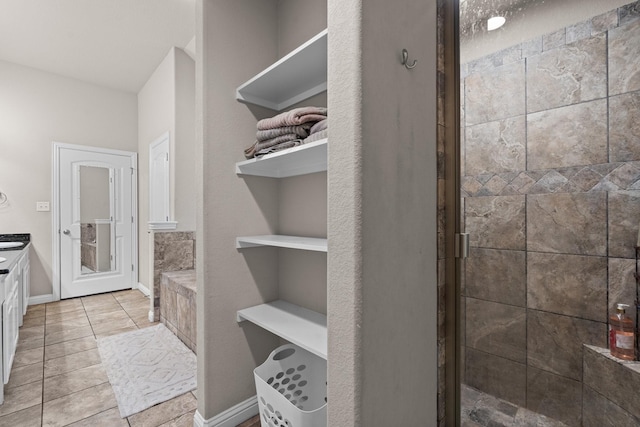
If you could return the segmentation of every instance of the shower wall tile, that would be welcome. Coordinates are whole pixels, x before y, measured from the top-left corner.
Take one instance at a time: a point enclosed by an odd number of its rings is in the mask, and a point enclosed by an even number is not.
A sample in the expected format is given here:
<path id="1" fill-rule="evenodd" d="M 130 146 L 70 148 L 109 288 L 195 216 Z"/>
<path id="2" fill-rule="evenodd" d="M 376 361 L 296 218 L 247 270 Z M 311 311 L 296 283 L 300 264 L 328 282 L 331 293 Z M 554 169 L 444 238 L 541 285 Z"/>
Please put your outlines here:
<path id="1" fill-rule="evenodd" d="M 470 255 L 466 261 L 465 290 L 467 296 L 516 306 L 525 307 L 526 303 L 526 253 L 522 251 L 500 250 L 471 248 Z"/>
<path id="2" fill-rule="evenodd" d="M 546 51 L 558 48 L 566 44 L 566 29 L 562 27 L 562 29 L 552 33 L 547 34 L 543 36 L 543 50 Z"/>
<path id="3" fill-rule="evenodd" d="M 582 381 L 582 347 L 584 343 L 594 345 L 607 346 L 607 327 L 606 323 L 597 322 L 561 315 L 534 310 L 527 310 L 527 365 L 579 381 Z"/>
<path id="4" fill-rule="evenodd" d="M 524 170 L 526 165 L 526 146 L 525 115 L 466 127 L 466 158 L 465 173 L 472 175 Z"/>
<path id="5" fill-rule="evenodd" d="M 603 257 L 583 256 L 559 254 L 552 254 L 529 252 L 527 258 L 527 303 L 529 308 L 602 322 L 607 322 L 607 259 Z"/>
<path id="6" fill-rule="evenodd" d="M 520 61 L 492 69 L 486 72 L 471 74 L 465 79 L 466 124 L 470 125 L 489 122 L 509 117 L 523 115 L 525 111 L 525 72 L 524 61 Z"/>
<path id="7" fill-rule="evenodd" d="M 618 26 L 618 13 L 617 9 L 616 9 L 597 16 L 591 19 L 592 27 L 592 34 L 602 33 L 610 30 Z"/>
<path id="8" fill-rule="evenodd" d="M 607 194 L 603 192 L 592 193 L 570 193 L 531 195 L 527 196 L 527 250 L 531 251 L 586 255 L 607 256 L 607 211 L 606 206 Z"/>
<path id="9" fill-rule="evenodd" d="M 525 196 L 500 196 L 498 197 L 474 197 L 465 199 L 465 217 L 466 229 L 470 236 L 470 246 L 487 248 L 525 250 Z"/>
<path id="10" fill-rule="evenodd" d="M 521 45 L 522 53 L 522 57 L 525 58 L 532 56 L 537 55 L 541 53 L 543 49 L 543 40 L 542 36 L 536 38 L 522 43 Z"/>
<path id="11" fill-rule="evenodd" d="M 640 160 L 640 125 L 640 92 L 633 92 L 627 94 L 611 97 L 609 103 L 609 139 L 610 161 L 617 162 Z"/>
<path id="12" fill-rule="evenodd" d="M 526 72 L 527 102 L 527 111 L 531 113 L 605 97 L 607 93 L 607 83 L 606 34 L 601 34 L 596 36 L 586 38 L 528 59 Z M 588 37 L 590 34 L 590 25 L 585 31 Z M 566 36 L 570 34 L 569 28 Z"/>
<path id="13" fill-rule="evenodd" d="M 621 15 L 621 26 L 609 31 L 609 94 L 613 95 L 635 91 L 640 89 L 640 63 L 636 60 L 630 60 L 630 58 L 640 58 L 640 19 L 635 20 L 623 26 L 624 19 Z"/>
<path id="14" fill-rule="evenodd" d="M 640 20 L 640 1 L 635 1 L 637 2 L 626 4 L 628 5 L 623 6 L 618 9 L 619 15 L 620 25 L 624 25 Z"/>
<path id="15" fill-rule="evenodd" d="M 521 45 L 516 45 L 501 50 L 470 62 L 467 69 L 468 74 L 474 74 L 483 72 L 494 69 L 498 67 L 520 61 L 522 58 L 522 52 Z"/>
<path id="16" fill-rule="evenodd" d="M 631 259 L 609 258 L 608 264 L 609 266 L 609 295 L 608 299 L 609 303 L 609 316 L 615 313 L 617 303 L 629 304 L 632 308 L 636 297 L 636 282 L 634 277 L 636 265 L 635 259 Z M 628 309 L 627 313 L 635 322 L 636 313 L 635 309 Z"/>
<path id="17" fill-rule="evenodd" d="M 507 358 L 514 361 L 522 363 L 526 363 L 526 309 L 507 305 L 470 298 L 466 298 L 466 345 L 471 348 Z"/>
<path id="18" fill-rule="evenodd" d="M 640 372 L 630 369 L 625 365 L 629 363 L 621 361 L 612 357 L 606 349 L 598 349 L 593 347 L 585 346 L 583 349 L 583 354 L 584 384 L 602 395 L 635 417 L 640 418 L 640 400 L 637 393 L 640 388 Z"/>
<path id="19" fill-rule="evenodd" d="M 527 373 L 527 409 L 531 410 L 537 413 L 542 414 L 564 423 L 568 426 L 580 427 L 582 420 L 582 383 L 571 379 L 566 378 L 531 367 L 529 367 Z"/>
<path id="20" fill-rule="evenodd" d="M 526 406 L 526 366 L 520 363 L 514 362 L 504 358 L 477 351 L 467 347 L 465 360 L 466 370 L 466 384 L 473 387 L 522 407 Z"/>
<path id="21" fill-rule="evenodd" d="M 531 114 L 527 116 L 527 167 L 532 170 L 598 164 L 608 162 L 607 141 L 607 121 L 602 119 L 607 115 L 607 101 L 602 99 Z M 589 144 L 584 143 L 589 140 Z"/>
<path id="22" fill-rule="evenodd" d="M 640 218 L 640 191 L 615 191 L 608 193 L 608 216 L 609 238 L 609 256 L 620 258 L 635 258 L 635 251 L 634 247 L 638 241 Z"/>
<path id="23" fill-rule="evenodd" d="M 566 28 L 566 43 L 569 44 L 581 40 L 588 38 L 592 35 L 592 20 L 587 20 Z"/>
<path id="24" fill-rule="evenodd" d="M 636 427 L 640 425 L 640 418 L 635 417 L 591 388 L 585 385 L 583 388 L 583 427 Z"/>

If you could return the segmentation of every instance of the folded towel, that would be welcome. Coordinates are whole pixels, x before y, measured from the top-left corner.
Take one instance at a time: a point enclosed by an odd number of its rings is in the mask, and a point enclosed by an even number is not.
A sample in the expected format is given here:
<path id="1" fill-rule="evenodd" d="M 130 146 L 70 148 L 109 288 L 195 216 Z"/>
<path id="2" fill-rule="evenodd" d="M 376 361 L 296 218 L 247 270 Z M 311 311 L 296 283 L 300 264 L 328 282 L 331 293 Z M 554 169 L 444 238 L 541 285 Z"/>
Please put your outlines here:
<path id="1" fill-rule="evenodd" d="M 293 134 L 289 134 L 285 135 L 281 135 L 271 139 L 263 141 L 256 141 L 253 145 L 249 147 L 244 150 L 245 157 L 249 159 L 255 157 L 257 152 L 277 145 L 283 143 L 291 141 L 300 139 L 299 135 Z"/>
<path id="2" fill-rule="evenodd" d="M 300 145 L 303 143 L 300 139 L 284 142 L 274 146 L 260 150 L 260 151 L 256 152 L 255 157 L 259 157 L 268 154 L 273 153 Z"/>
<path id="3" fill-rule="evenodd" d="M 285 126 L 294 126 L 306 123 L 320 121 L 326 118 L 327 114 L 327 109 L 323 107 L 313 107 L 311 106 L 298 108 L 279 114 L 273 117 L 261 120 L 257 124 L 257 130 L 263 130 L 272 129 Z"/>
<path id="4" fill-rule="evenodd" d="M 328 121 L 328 119 L 325 119 L 318 122 L 312 126 L 310 130 L 309 135 L 314 134 L 320 131 L 325 130 L 327 129 Z"/>
<path id="5" fill-rule="evenodd" d="M 309 132 L 313 124 L 314 123 L 309 122 L 298 126 L 287 126 L 264 130 L 260 130 L 257 132 L 256 139 L 259 141 L 264 141 L 283 135 L 291 134 L 295 134 L 301 138 L 305 138 L 309 136 Z"/>
<path id="6" fill-rule="evenodd" d="M 317 132 L 304 139 L 302 143 L 304 144 L 320 140 L 328 137 L 328 131 L 329 130 L 325 129 Z"/>

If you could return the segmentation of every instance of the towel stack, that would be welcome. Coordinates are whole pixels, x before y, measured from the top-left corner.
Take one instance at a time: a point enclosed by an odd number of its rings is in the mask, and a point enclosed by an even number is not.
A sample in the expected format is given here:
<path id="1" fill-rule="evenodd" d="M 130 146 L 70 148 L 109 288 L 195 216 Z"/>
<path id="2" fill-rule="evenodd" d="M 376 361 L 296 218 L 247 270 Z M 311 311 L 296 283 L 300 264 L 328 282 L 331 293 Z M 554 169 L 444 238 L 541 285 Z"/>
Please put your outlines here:
<path id="1" fill-rule="evenodd" d="M 326 131 L 327 109 L 323 107 L 310 107 L 298 108 L 285 112 L 273 117 L 261 120 L 257 123 L 257 129 L 256 142 L 250 147 L 244 150 L 245 157 L 249 159 L 255 157 L 289 148 L 326 137 Z M 319 137 L 316 135 L 320 132 L 324 132 L 325 136 Z"/>

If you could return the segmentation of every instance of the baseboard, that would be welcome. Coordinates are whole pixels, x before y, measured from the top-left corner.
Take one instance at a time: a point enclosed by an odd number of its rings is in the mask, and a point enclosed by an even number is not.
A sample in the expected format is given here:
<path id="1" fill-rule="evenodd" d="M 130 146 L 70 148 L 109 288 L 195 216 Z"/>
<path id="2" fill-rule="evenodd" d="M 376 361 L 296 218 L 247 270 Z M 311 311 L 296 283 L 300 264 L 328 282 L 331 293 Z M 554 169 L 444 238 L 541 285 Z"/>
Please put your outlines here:
<path id="1" fill-rule="evenodd" d="M 44 294 L 46 295 L 41 295 L 33 296 L 29 298 L 28 303 L 29 306 L 52 302 L 55 301 L 54 296 L 53 294 Z"/>
<path id="2" fill-rule="evenodd" d="M 254 396 L 240 403 L 209 419 L 205 420 L 198 411 L 195 412 L 193 427 L 235 427 L 250 418 L 258 414 L 259 412 L 257 396 Z"/>
<path id="3" fill-rule="evenodd" d="M 146 286 L 139 282 L 138 281 L 137 288 L 137 289 L 147 296 L 150 296 L 150 291 Z"/>

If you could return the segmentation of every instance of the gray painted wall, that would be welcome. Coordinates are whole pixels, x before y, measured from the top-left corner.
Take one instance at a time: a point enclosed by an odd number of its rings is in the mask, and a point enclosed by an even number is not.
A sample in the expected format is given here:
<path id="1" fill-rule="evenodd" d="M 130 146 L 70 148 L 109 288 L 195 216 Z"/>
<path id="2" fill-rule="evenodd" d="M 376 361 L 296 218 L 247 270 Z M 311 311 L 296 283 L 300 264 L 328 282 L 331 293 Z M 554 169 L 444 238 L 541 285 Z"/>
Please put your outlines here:
<path id="1" fill-rule="evenodd" d="M 329 380 L 329 426 L 436 425 L 436 323 L 436 3 L 415 1 L 391 2 L 329 1 L 329 108 L 333 117 L 339 117 L 330 128 L 329 167 L 329 252 L 328 256 Z M 407 48 L 411 57 L 418 59 L 418 66 L 409 72 L 399 63 L 401 48 Z"/>
<path id="2" fill-rule="evenodd" d="M 199 168 L 197 235 L 198 273 L 198 411 L 206 420 L 255 394 L 252 371 L 280 341 L 254 325 L 235 323 L 236 310 L 281 297 L 319 311 L 327 310 L 329 319 L 329 426 L 435 425 L 436 421 L 436 108 L 435 98 L 436 5 L 408 1 L 362 5 L 360 1 L 330 1 L 324 16 L 325 4 L 319 1 L 201 0 L 197 2 L 197 116 Z M 233 165 L 242 158 L 242 149 L 254 142 L 256 120 L 275 114 L 270 111 L 237 103 L 232 96 L 236 87 L 321 30 L 329 20 L 329 115 L 333 117 L 330 133 L 330 168 L 328 172 L 281 180 L 235 176 Z M 328 232 L 329 252 L 323 274 L 324 255 L 263 248 L 237 251 L 234 242 L 238 235 L 286 233 L 322 236 Z M 398 63 L 400 48 L 406 47 L 420 60 L 420 67 L 410 72 Z M 303 274 L 314 279 L 301 287 L 300 278 Z M 322 96 L 308 103 L 322 103 Z M 396 31 L 409 26 L 411 32 Z"/>

